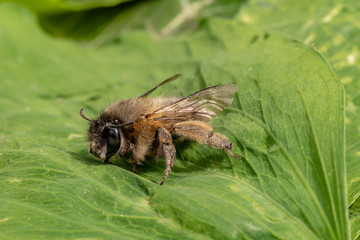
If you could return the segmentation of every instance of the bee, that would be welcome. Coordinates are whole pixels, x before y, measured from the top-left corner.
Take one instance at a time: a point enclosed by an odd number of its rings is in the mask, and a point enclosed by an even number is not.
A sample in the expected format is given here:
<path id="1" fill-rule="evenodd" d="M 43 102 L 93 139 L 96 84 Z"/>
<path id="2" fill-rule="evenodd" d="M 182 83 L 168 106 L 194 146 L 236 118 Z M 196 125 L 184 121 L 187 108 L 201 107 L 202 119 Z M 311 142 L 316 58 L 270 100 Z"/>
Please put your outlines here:
<path id="1" fill-rule="evenodd" d="M 201 144 L 206 144 L 211 148 L 215 148 L 223 150 L 232 157 L 241 158 L 232 153 L 233 144 L 221 133 L 213 132 L 212 128 L 208 123 L 210 120 L 220 114 L 223 110 L 231 105 L 233 97 L 238 88 L 233 84 L 224 84 L 208 87 L 194 93 L 184 98 L 172 97 L 158 97 L 148 98 L 148 96 L 160 86 L 174 80 L 181 75 L 177 74 L 162 82 L 147 92 L 138 97 L 120 101 L 111 104 L 106 107 L 96 119 L 92 120 L 87 117 L 83 114 L 83 108 L 80 109 L 80 116 L 89 121 L 90 125 L 88 134 L 89 140 L 88 151 L 104 163 L 108 162 L 111 157 L 116 156 L 125 157 L 128 162 L 132 165 L 134 172 L 137 172 L 136 167 L 144 162 L 146 156 L 152 156 L 155 158 L 164 158 L 166 165 L 163 178 L 159 185 L 162 185 L 169 175 L 174 164 L 176 156 L 176 150 L 173 143 L 173 137 L 178 137 L 184 139 L 195 141 Z"/>

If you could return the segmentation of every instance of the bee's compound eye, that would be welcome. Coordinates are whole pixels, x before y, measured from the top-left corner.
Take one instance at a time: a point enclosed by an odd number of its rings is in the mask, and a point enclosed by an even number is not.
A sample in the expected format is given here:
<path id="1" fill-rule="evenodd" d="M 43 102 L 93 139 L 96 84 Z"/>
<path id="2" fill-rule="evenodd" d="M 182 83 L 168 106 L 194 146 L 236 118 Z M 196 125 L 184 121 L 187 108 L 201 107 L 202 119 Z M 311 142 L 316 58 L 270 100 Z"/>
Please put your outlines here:
<path id="1" fill-rule="evenodd" d="M 108 131 L 108 140 L 111 145 L 116 144 L 117 144 L 117 143 L 119 140 L 118 130 L 115 128 L 110 128 Z"/>
<path id="2" fill-rule="evenodd" d="M 107 131 L 107 148 L 106 161 L 110 158 L 117 152 L 120 147 L 120 138 L 119 134 L 118 129 L 114 128 L 108 128 Z"/>

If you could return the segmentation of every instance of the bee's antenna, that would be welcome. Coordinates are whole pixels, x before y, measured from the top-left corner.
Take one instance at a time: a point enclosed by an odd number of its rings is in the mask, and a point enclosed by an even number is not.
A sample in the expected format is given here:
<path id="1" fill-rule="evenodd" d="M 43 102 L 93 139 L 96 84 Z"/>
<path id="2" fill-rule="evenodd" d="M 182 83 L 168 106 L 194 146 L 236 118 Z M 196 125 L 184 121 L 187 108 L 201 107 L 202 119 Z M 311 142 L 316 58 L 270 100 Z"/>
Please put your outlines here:
<path id="1" fill-rule="evenodd" d="M 143 94 L 136 98 L 140 98 L 145 97 L 152 93 L 154 91 L 159 87 L 162 85 L 172 81 L 180 77 L 180 74 L 175 74 L 175 75 L 165 80 L 159 84 L 157 85 L 153 88 L 147 92 Z"/>
<path id="2" fill-rule="evenodd" d="M 134 121 L 130 121 L 132 122 L 128 122 L 120 125 L 113 125 L 107 127 L 117 128 L 121 128 L 126 126 L 131 125 L 135 123 Z"/>
<path id="3" fill-rule="evenodd" d="M 80 116 L 84 118 L 86 120 L 87 120 L 92 123 L 93 121 L 87 117 L 82 113 L 83 111 L 83 106 L 80 110 Z"/>

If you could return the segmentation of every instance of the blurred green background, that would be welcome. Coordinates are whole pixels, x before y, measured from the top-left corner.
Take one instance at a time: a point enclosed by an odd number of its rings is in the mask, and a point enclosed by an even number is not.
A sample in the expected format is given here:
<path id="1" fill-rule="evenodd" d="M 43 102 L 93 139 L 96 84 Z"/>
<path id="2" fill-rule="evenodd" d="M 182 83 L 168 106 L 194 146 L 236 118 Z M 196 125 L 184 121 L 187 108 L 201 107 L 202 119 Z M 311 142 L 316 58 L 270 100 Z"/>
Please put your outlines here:
<path id="1" fill-rule="evenodd" d="M 109 239 L 294 239 L 357 239 L 360 233 L 360 143 L 359 84 L 360 3 L 355 0 L 318 0 L 314 1 L 256 0 L 243 1 L 227 0 L 158 0 L 136 1 L 106 0 L 75 0 L 0 1 L 0 180 L 0 239 L 60 239 L 64 238 Z M 78 115 L 79 107 L 85 107 L 85 114 L 93 119 L 109 102 L 138 96 L 176 72 L 183 74 L 180 79 L 156 91 L 154 95 L 186 95 L 208 86 L 223 83 L 236 83 L 239 88 L 232 107 L 212 123 L 216 131 L 224 133 L 235 145 L 234 152 L 244 158 L 240 161 L 230 158 L 222 152 L 195 143 L 177 144 L 177 159 L 174 169 L 164 187 L 156 184 L 163 174 L 164 162 L 151 159 L 140 169 L 140 175 L 133 174 L 123 159 L 117 159 L 114 166 L 100 164 L 86 150 L 87 123 Z"/>

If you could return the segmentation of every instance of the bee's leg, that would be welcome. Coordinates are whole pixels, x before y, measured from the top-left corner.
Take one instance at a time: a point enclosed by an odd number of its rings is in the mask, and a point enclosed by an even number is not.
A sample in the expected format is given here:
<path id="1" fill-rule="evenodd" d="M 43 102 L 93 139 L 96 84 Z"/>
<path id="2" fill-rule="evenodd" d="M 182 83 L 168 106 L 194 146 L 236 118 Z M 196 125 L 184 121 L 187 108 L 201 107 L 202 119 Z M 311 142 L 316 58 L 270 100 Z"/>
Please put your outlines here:
<path id="1" fill-rule="evenodd" d="M 137 166 L 138 165 L 137 160 L 136 162 L 133 158 L 129 158 L 125 160 L 132 166 L 132 171 L 137 174 L 139 173 L 139 169 L 138 171 Z"/>
<path id="2" fill-rule="evenodd" d="M 137 163 L 136 162 L 132 162 L 131 164 L 132 168 L 132 170 L 134 173 L 139 174 L 139 170 L 137 168 Z"/>
<path id="3" fill-rule="evenodd" d="M 172 137 L 169 131 L 163 128 L 159 128 L 157 129 L 157 133 L 159 144 L 159 150 L 163 153 L 160 155 L 163 155 L 165 159 L 166 166 L 163 179 L 160 183 L 161 186 L 167 178 L 169 174 L 171 171 L 171 167 L 173 167 L 176 156 L 176 151 L 172 141 Z"/>
<path id="4" fill-rule="evenodd" d="M 206 123 L 198 121 L 184 121 L 186 122 L 181 122 L 174 125 L 173 127 L 175 134 L 186 139 L 193 140 L 198 142 L 202 144 L 206 144 L 213 148 L 221 149 L 227 152 L 231 157 L 235 157 L 241 160 L 241 157 L 234 155 L 231 151 L 233 144 L 223 135 L 212 131 L 212 127 Z"/>

